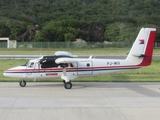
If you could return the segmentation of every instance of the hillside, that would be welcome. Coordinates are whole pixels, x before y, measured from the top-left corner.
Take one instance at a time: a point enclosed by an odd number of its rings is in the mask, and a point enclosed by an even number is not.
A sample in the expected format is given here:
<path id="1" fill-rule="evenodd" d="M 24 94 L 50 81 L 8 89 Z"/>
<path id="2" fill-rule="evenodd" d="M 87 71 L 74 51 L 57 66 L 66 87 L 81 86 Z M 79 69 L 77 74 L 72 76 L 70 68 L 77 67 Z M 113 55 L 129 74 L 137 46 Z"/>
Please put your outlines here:
<path id="1" fill-rule="evenodd" d="M 20 41 L 73 41 L 75 38 L 80 37 L 88 41 L 105 41 L 103 40 L 112 41 L 132 41 L 141 27 L 153 27 L 157 28 L 157 40 L 160 39 L 160 4 L 159 0 L 97 0 L 38 0 L 0 0 L 0 17 L 1 15 L 0 24 L 0 37 L 10 37 L 10 39 L 16 39 Z M 99 38 L 101 39 L 93 40 L 94 35 L 98 29 L 104 36 Z M 26 39 L 21 40 L 24 35 L 30 33 L 30 30 L 32 35 L 32 39 L 29 39 L 30 35 L 27 36 Z M 92 33 L 89 31 L 86 31 L 90 29 L 84 30 L 88 26 L 92 26 Z M 104 30 L 101 30 L 103 28 L 104 26 Z M 34 26 L 38 26 L 38 28 Z"/>

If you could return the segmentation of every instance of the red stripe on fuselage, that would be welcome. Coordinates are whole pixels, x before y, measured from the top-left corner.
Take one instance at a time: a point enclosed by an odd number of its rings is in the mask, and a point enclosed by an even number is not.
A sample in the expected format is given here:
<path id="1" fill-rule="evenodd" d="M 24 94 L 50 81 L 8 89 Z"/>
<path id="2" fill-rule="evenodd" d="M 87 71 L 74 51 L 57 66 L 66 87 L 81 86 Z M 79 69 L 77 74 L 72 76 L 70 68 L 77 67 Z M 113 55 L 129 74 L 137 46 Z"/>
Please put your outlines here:
<path id="1" fill-rule="evenodd" d="M 94 70 L 98 70 L 109 69 L 117 69 L 115 68 L 120 69 L 126 69 L 124 68 L 130 69 L 137 68 L 139 67 L 135 65 L 131 65 L 129 66 L 103 66 L 99 67 L 101 66 L 97 67 L 89 67 L 75 68 L 67 68 L 67 71 L 80 71 L 78 70 L 82 71 L 85 70 L 83 71 L 88 70 L 92 70 L 90 71 Z M 56 71 L 62 72 L 62 68 L 55 68 L 47 69 L 49 68 L 45 69 L 16 69 L 8 70 L 4 71 L 7 73 L 8 71 L 8 73 L 12 72 L 13 73 L 20 72 L 24 73 L 31 72 L 46 72 L 50 71 L 51 72 L 56 72 L 54 71 L 58 72 Z"/>

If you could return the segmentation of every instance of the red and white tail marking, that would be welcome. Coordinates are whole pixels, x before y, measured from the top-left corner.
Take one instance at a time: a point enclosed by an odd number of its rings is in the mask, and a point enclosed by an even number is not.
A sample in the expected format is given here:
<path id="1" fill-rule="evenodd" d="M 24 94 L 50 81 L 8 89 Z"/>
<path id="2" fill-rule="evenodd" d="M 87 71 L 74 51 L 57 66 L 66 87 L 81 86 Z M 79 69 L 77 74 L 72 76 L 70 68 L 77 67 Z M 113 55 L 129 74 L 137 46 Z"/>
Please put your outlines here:
<path id="1" fill-rule="evenodd" d="M 139 33 L 134 43 L 132 48 L 131 49 L 129 54 L 126 59 L 126 60 L 131 63 L 138 66 L 147 66 L 151 64 L 153 51 L 154 46 L 154 42 L 156 34 L 156 29 L 154 28 L 142 28 Z"/>

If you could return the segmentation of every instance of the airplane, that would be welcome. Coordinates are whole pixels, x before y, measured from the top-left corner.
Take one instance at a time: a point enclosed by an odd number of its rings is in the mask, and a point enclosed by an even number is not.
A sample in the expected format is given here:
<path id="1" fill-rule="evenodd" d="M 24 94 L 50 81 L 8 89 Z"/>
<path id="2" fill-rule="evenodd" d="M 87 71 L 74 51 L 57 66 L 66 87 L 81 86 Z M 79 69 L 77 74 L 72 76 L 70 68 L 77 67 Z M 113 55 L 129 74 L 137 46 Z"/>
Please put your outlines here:
<path id="1" fill-rule="evenodd" d="M 32 59 L 24 65 L 23 65 L 8 69 L 8 70 L 4 71 L 4 76 L 10 77 L 19 78 L 21 79 L 19 83 L 20 87 L 25 87 L 26 85 L 26 79 L 45 79 L 50 78 L 48 79 L 60 78 L 62 79 L 64 84 L 64 88 L 68 89 L 72 89 L 72 85 L 71 80 L 72 80 L 79 77 L 83 77 L 92 76 L 110 73 L 113 72 L 117 72 L 127 70 L 137 69 L 146 66 L 150 65 L 152 61 L 152 57 L 154 45 L 154 42 L 156 34 L 156 29 L 154 28 L 141 28 L 137 37 L 129 53 L 126 58 L 127 59 L 108 59 L 94 58 L 91 56 L 88 58 L 77 58 L 79 57 L 73 55 L 69 52 L 63 51 L 59 51 L 55 52 L 55 55 L 51 56 L 43 56 L 39 58 L 35 59 Z"/>

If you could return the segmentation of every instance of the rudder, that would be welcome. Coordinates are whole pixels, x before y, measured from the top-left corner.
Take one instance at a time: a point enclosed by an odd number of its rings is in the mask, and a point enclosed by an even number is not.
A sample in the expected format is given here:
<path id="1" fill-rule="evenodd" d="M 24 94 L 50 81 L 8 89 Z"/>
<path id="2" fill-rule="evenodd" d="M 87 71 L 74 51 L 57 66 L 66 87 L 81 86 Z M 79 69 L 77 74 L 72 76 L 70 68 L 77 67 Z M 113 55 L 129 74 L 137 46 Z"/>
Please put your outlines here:
<path id="1" fill-rule="evenodd" d="M 155 37 L 156 33 L 156 29 L 154 28 L 141 28 L 141 29 L 131 49 L 126 59 L 128 61 L 129 61 L 138 66 L 147 66 L 151 64 L 153 51 Z"/>

